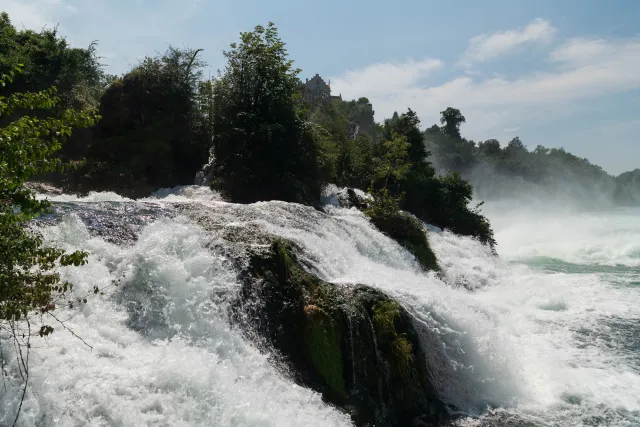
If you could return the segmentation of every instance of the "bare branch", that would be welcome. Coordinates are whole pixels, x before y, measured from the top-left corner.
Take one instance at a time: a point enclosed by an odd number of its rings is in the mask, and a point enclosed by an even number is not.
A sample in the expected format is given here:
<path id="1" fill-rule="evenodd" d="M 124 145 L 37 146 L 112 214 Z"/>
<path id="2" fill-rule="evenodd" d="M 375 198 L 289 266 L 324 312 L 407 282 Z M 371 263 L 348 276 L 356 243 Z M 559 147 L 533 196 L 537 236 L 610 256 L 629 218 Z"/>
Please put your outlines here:
<path id="1" fill-rule="evenodd" d="M 93 347 L 90 345 L 83 339 L 67 326 L 66 326 L 64 322 L 60 320 L 52 313 L 47 313 L 50 315 L 59 323 L 61 324 L 63 328 L 69 332 L 83 343 L 93 351 Z"/>

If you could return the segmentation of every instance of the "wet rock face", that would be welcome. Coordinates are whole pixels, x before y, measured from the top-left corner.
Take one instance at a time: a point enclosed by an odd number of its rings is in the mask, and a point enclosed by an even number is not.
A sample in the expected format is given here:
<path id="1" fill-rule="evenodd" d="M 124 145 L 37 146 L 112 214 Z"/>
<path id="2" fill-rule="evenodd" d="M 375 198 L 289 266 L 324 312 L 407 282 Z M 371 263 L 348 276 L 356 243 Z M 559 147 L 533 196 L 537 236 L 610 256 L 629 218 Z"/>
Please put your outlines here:
<path id="1" fill-rule="evenodd" d="M 55 202 L 53 213 L 39 217 L 34 222 L 34 227 L 40 227 L 52 225 L 61 220 L 67 215 L 74 215 L 83 222 L 91 236 L 99 237 L 108 242 L 119 245 L 131 244 L 137 240 L 139 234 L 145 226 L 158 219 L 175 217 L 177 211 L 169 206 L 162 206 L 154 204 L 108 202 L 92 203 L 75 203 Z"/>
<path id="2" fill-rule="evenodd" d="M 430 247 L 426 233 L 416 218 L 409 214 L 403 212 L 383 213 L 367 210 L 366 212 L 374 226 L 404 247 L 413 254 L 424 271 L 439 271 L 440 267 L 438 265 L 436 256 Z"/>
<path id="3" fill-rule="evenodd" d="M 399 304 L 384 294 L 366 286 L 338 286 L 323 281 L 307 271 L 295 254 L 298 249 L 291 242 L 276 240 L 267 249 L 251 255 L 248 267 L 242 277 L 243 286 L 232 309 L 232 317 L 251 337 L 277 353 L 298 382 L 321 392 L 326 399 L 349 412 L 357 426 L 392 426 L 435 425 L 446 419 L 446 414 L 430 383 L 425 359 L 409 315 Z"/>

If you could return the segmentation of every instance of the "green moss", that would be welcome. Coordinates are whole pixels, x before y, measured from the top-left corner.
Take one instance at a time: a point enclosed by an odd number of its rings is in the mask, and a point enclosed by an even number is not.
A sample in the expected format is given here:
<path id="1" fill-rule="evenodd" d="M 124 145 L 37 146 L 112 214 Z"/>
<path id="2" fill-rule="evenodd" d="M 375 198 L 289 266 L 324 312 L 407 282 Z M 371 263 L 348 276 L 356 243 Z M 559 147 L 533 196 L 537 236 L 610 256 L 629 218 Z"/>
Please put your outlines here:
<path id="1" fill-rule="evenodd" d="M 283 268 L 284 279 L 289 280 L 291 276 L 292 268 L 296 267 L 294 263 L 293 256 L 286 244 L 283 240 L 277 239 L 272 245 L 272 251 L 278 259 L 277 260 L 277 264 Z"/>
<path id="2" fill-rule="evenodd" d="M 399 315 L 400 311 L 398 304 L 390 300 L 382 301 L 376 304 L 373 309 L 373 320 L 376 332 L 382 340 L 388 340 L 396 335 L 396 332 L 394 322 L 395 318 Z"/>
<path id="3" fill-rule="evenodd" d="M 376 333 L 381 346 L 388 349 L 390 353 L 390 357 L 396 371 L 400 376 L 405 378 L 409 375 L 412 362 L 414 358 L 414 351 L 413 346 L 406 337 L 406 334 L 397 334 L 395 323 L 396 318 L 400 316 L 400 306 L 395 301 L 389 300 L 378 302 L 373 308 L 373 320 Z"/>
<path id="4" fill-rule="evenodd" d="M 436 257 L 431 249 L 425 232 L 420 224 L 415 218 L 408 214 L 401 212 L 392 212 L 370 209 L 365 212 L 370 218 L 373 224 L 382 232 L 396 241 L 412 253 L 424 270 L 428 271 L 430 270 L 439 271 Z"/>
<path id="5" fill-rule="evenodd" d="M 317 371 L 323 378 L 330 389 L 333 395 L 344 399 L 348 398 L 345 386 L 343 367 L 343 358 L 340 345 L 341 337 L 335 321 L 323 310 L 317 306 L 313 305 L 307 305 L 304 309 L 307 321 L 305 331 L 305 345 L 308 357 Z"/>
<path id="6" fill-rule="evenodd" d="M 302 297 L 305 302 L 304 313 L 305 322 L 302 330 L 305 356 L 316 371 L 322 378 L 333 396 L 339 399 L 349 398 L 345 388 L 343 368 L 343 356 L 341 346 L 341 332 L 337 320 L 332 317 L 337 311 L 338 307 L 336 290 L 333 286 L 322 281 L 302 268 L 293 250 L 294 244 L 282 239 L 276 239 L 271 246 L 271 252 L 275 260 L 275 267 L 279 270 L 278 275 L 283 278 L 287 288 L 301 290 Z"/>
<path id="7" fill-rule="evenodd" d="M 413 345 L 408 340 L 404 334 L 396 336 L 391 345 L 392 356 L 395 363 L 395 368 L 402 378 L 407 378 L 410 374 L 411 368 L 414 358 L 414 352 Z"/>

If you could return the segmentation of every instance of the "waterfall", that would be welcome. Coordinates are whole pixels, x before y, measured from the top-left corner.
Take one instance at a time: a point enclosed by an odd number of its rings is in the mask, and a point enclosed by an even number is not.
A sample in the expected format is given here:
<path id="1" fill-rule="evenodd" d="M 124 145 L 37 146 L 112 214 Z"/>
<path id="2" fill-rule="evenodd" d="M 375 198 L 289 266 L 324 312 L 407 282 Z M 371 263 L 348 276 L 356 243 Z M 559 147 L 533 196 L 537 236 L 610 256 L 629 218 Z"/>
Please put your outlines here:
<path id="1" fill-rule="evenodd" d="M 410 253 L 374 228 L 360 211 L 327 205 L 324 212 L 300 205 L 274 201 L 243 205 L 227 203 L 204 187 L 187 187 L 161 191 L 139 202 L 102 192 L 83 197 L 52 196 L 57 216 L 41 223 L 44 240 L 69 250 L 82 249 L 91 252 L 88 265 L 60 270 L 63 278 L 75 284 L 73 292 L 82 295 L 97 285 L 106 290 L 79 307 L 59 309 L 68 327 L 92 346 L 93 350 L 62 328 L 32 348 L 31 384 L 23 407 L 22 426 L 120 425 L 233 426 L 350 426 L 349 416 L 323 401 L 319 394 L 294 383 L 267 352 L 246 339 L 229 320 L 228 306 L 240 287 L 237 245 L 225 238 L 224 227 L 259 231 L 289 239 L 301 247 L 301 259 L 322 279 L 338 286 L 365 284 L 391 296 L 412 316 L 438 397 L 462 417 L 457 425 L 481 425 L 483 418 L 525 420 L 532 425 L 632 425 L 640 420 L 640 342 L 634 334 L 640 324 L 640 279 L 637 272 L 638 251 L 631 237 L 640 232 L 637 212 L 619 213 L 589 235 L 594 251 L 588 252 L 556 238 L 578 232 L 578 224 L 596 224 L 594 219 L 557 217 L 548 231 L 533 223 L 496 222 L 498 242 L 506 242 L 500 259 L 475 240 L 439 230 L 427 232 L 443 272 L 425 274 Z M 6 387 L 0 387 L 0 425 L 11 424 L 22 391 L 11 347 L 2 339 Z M 596 256 L 624 264 L 583 267 Z M 526 252 L 520 253 L 513 237 L 518 235 Z M 543 250 L 555 257 L 537 259 Z M 349 334 L 358 333 L 356 325 L 350 325 Z"/>
<path id="2" fill-rule="evenodd" d="M 213 146 L 209 150 L 209 158 L 207 163 L 203 165 L 201 169 L 196 174 L 194 181 L 194 185 L 204 186 L 208 186 L 211 182 L 213 178 L 215 161 L 215 156 Z"/>

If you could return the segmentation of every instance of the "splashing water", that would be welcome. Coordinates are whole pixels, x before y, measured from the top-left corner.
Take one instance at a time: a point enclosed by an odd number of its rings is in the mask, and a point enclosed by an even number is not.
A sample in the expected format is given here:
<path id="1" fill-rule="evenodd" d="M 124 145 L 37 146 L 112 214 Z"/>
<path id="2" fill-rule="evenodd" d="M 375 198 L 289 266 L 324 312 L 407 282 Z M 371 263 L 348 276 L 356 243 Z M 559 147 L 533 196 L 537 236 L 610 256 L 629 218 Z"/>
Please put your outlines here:
<path id="1" fill-rule="evenodd" d="M 216 232 L 202 230 L 193 218 L 208 218 L 217 223 L 255 227 L 296 241 L 304 250 L 304 257 L 321 278 L 336 283 L 362 283 L 381 289 L 398 300 L 414 317 L 434 384 L 442 400 L 463 417 L 457 425 L 521 425 L 628 426 L 640 423 L 640 304 L 639 256 L 633 249 L 640 231 L 637 211 L 610 212 L 576 218 L 575 214 L 532 220 L 492 215 L 501 259 L 476 241 L 446 232 L 427 233 L 444 272 L 424 274 L 408 252 L 373 228 L 359 211 L 328 206 L 325 213 L 300 205 L 277 202 L 237 205 L 215 200 L 219 197 L 200 188 L 190 187 L 161 192 L 138 203 L 98 193 L 85 200 L 60 199 L 67 210 L 63 220 L 43 230 L 47 241 L 71 249 L 79 248 L 91 251 L 90 263 L 80 268 L 62 270 L 65 277 L 77 285 L 74 293 L 107 286 L 115 279 L 121 284 L 99 299 L 67 313 L 69 327 L 94 347 L 93 351 L 62 329 L 33 348 L 32 386 L 23 409 L 22 425 L 119 425 L 314 426 L 349 425 L 348 417 L 323 402 L 319 395 L 294 384 L 228 323 L 226 312 L 230 296 L 239 289 L 234 265 L 215 247 L 233 250 Z M 148 209 L 146 205 L 159 205 L 173 215 L 158 214 L 130 244 L 111 244 L 90 231 L 82 214 L 90 202 L 112 209 Z M 7 422 L 16 407 L 20 392 L 17 381 L 2 396 L 0 426 Z M 175 212 L 175 202 L 184 206 Z"/>
<path id="2" fill-rule="evenodd" d="M 74 217 L 66 217 L 60 224 L 46 230 L 47 241 L 71 249 L 81 247 L 91 252 L 90 263 L 82 268 L 63 270 L 64 278 L 74 282 L 76 294 L 86 294 L 95 285 L 108 289 L 112 280 L 121 279 L 120 289 L 73 312 L 65 311 L 58 316 L 68 317 L 67 326 L 93 347 L 93 351 L 61 328 L 32 350 L 31 374 L 32 388 L 23 407 L 20 425 L 71 426 L 83 425 L 106 426 L 137 426 L 146 425 L 169 426 L 334 426 L 349 425 L 348 418 L 322 402 L 320 395 L 295 385 L 280 375 L 269 363 L 266 357 L 243 340 L 238 332 L 229 327 L 226 317 L 226 295 L 238 287 L 234 271 L 225 259 L 203 248 L 212 239 L 195 226 L 171 220 L 160 220 L 146 227 L 132 247 L 119 247 L 91 237 L 82 223 Z M 0 425 L 11 425 L 21 391 L 16 381 L 2 397 Z"/>

